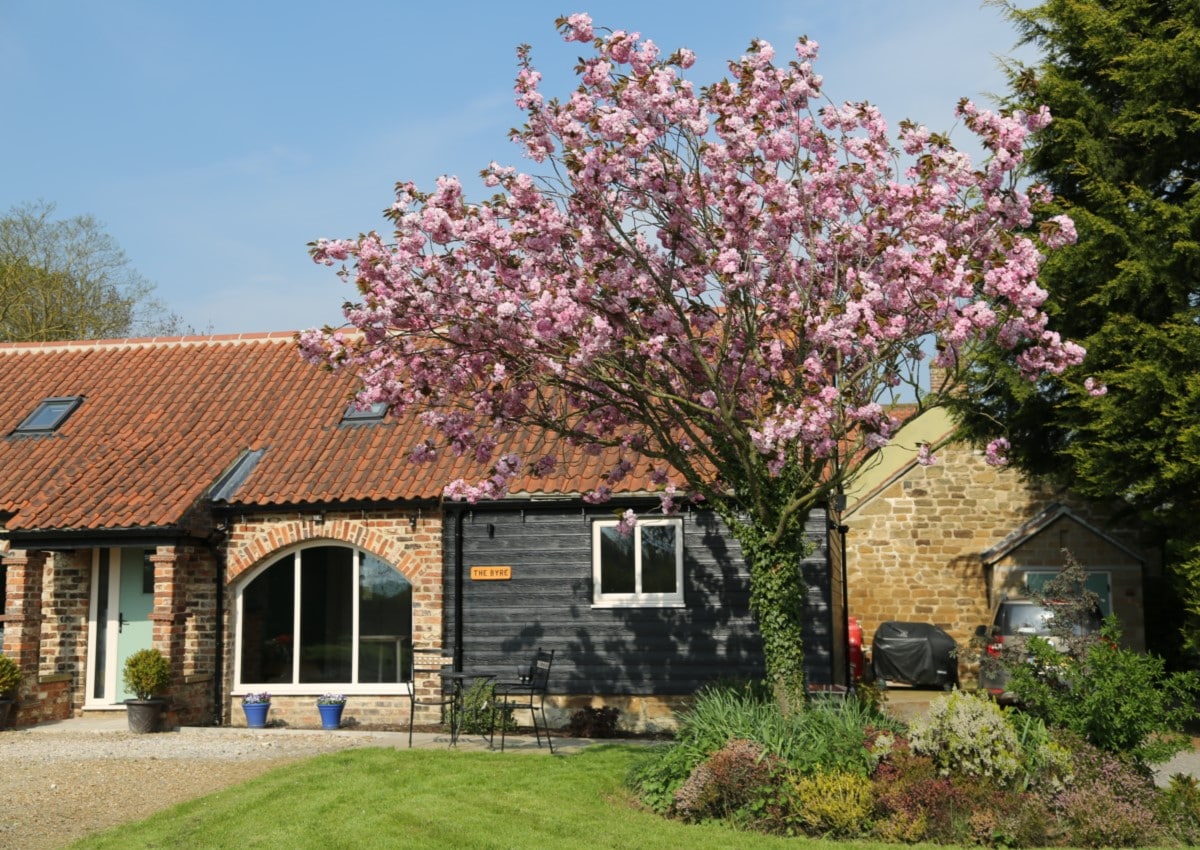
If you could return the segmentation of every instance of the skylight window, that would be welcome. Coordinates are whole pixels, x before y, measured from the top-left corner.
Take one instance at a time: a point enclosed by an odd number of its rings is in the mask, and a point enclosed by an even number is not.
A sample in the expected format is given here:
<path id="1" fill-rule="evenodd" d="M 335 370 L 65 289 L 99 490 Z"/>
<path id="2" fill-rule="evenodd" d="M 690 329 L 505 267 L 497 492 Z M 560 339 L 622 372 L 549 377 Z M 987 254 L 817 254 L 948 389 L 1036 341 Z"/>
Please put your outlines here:
<path id="1" fill-rule="evenodd" d="M 35 435 L 52 433 L 59 428 L 84 399 L 80 395 L 70 397 L 56 397 L 43 400 L 32 413 L 23 420 L 13 433 L 17 435 Z"/>
<path id="2" fill-rule="evenodd" d="M 372 423 L 380 421 L 384 418 L 388 410 L 388 404 L 384 402 L 373 403 L 366 407 L 359 407 L 356 402 L 352 402 L 343 415 L 342 424 L 356 425 Z"/>

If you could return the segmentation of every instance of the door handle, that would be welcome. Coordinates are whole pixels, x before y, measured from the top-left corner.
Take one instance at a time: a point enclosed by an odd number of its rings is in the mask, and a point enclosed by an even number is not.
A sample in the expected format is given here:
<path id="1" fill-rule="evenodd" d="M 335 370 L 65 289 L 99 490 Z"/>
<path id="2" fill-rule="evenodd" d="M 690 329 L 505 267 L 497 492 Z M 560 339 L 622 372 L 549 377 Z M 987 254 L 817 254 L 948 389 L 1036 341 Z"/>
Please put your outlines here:
<path id="1" fill-rule="evenodd" d="M 123 617 L 123 612 L 119 612 L 118 619 L 118 632 L 121 633 L 123 632 L 123 626 L 129 622 Z"/>

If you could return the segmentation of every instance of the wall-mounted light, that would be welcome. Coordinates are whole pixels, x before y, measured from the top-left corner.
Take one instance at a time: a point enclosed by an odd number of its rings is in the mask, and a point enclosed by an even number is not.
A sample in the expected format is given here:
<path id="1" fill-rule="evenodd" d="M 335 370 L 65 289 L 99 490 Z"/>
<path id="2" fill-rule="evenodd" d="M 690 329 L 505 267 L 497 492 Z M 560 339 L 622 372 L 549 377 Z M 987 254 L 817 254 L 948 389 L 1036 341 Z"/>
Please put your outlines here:
<path id="1" fill-rule="evenodd" d="M 409 519 L 410 531 L 415 532 L 417 528 L 418 522 L 420 518 L 420 511 L 409 515 Z"/>
<path id="2" fill-rule="evenodd" d="M 494 538 L 496 530 L 495 525 L 489 522 L 487 525 L 487 534 L 489 538 Z"/>

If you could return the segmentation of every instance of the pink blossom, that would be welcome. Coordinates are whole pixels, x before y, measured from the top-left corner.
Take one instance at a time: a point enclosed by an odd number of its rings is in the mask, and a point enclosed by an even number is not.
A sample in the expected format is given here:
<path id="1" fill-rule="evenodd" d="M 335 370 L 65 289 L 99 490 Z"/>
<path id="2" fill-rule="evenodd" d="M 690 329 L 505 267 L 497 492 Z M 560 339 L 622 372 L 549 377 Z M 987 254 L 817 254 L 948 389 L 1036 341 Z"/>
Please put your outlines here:
<path id="1" fill-rule="evenodd" d="M 1048 247 L 1055 248 L 1076 243 L 1077 234 L 1073 220 L 1065 215 L 1057 215 L 1042 223 L 1042 239 Z"/>
<path id="2" fill-rule="evenodd" d="M 993 440 L 986 446 L 985 459 L 986 463 L 992 466 L 1004 466 L 1008 464 L 1008 460 L 1007 453 L 1011 447 L 1009 441 L 1002 437 Z"/>
<path id="3" fill-rule="evenodd" d="M 344 313 L 355 333 L 307 331 L 297 341 L 304 357 L 358 377 L 367 399 L 418 412 L 427 431 L 411 454 L 418 461 L 448 450 L 461 457 L 465 476 L 445 488 L 448 499 L 495 499 L 570 460 L 602 458 L 588 503 L 660 487 L 663 510 L 677 507 L 676 479 L 692 500 L 741 509 L 770 474 L 811 488 L 831 488 L 895 432 L 894 390 L 936 344 L 938 365 L 953 366 L 982 345 L 1013 349 L 1020 370 L 1030 380 L 1080 364 L 1084 351 L 1051 327 L 1038 277 L 1045 255 L 1076 239 L 1074 224 L 1061 215 L 1034 227 L 1034 209 L 1052 199 L 1046 187 L 1021 183 L 1026 139 L 1050 122 L 1049 112 L 1004 115 L 961 102 L 962 122 L 988 154 L 982 165 L 919 123 L 903 122 L 895 135 L 876 106 L 830 100 L 816 71 L 817 41 L 799 39 L 793 61 L 776 61 L 774 47 L 759 39 L 711 86 L 682 79 L 696 57 L 685 48 L 666 55 L 637 32 L 597 30 L 588 16 L 578 12 L 557 21 L 564 39 L 586 45 L 575 87 L 548 98 L 528 48 L 519 48 L 514 97 L 525 118 L 512 137 L 539 167 L 536 175 L 492 162 L 481 173 L 492 197 L 471 203 L 456 178 L 441 178 L 430 193 L 407 181 L 397 185 L 386 232 L 310 244 L 314 262 L 335 265 L 356 293 Z M 516 432 L 547 437 L 528 458 L 505 453 Z M 920 447 L 919 463 L 935 461 L 929 446 Z M 1089 379 L 1084 388 L 1095 396 L 1105 388 Z M 988 457 L 1003 457 L 1008 447 L 995 444 Z"/>
<path id="4" fill-rule="evenodd" d="M 1092 377 L 1088 377 L 1084 383 L 1085 388 L 1089 395 L 1093 397 L 1099 397 L 1104 396 L 1107 392 L 1107 386 Z"/>
<path id="5" fill-rule="evenodd" d="M 591 17 L 584 13 L 576 13 L 567 17 L 560 25 L 564 40 L 569 41 L 588 42 L 593 39 L 594 35 Z"/>

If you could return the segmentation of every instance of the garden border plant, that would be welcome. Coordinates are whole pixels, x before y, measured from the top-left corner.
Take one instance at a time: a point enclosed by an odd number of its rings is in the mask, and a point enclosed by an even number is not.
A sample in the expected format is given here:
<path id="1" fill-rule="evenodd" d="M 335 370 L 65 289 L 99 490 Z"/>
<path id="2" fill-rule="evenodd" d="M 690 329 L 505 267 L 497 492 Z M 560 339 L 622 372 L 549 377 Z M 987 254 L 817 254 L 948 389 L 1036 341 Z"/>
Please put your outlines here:
<path id="1" fill-rule="evenodd" d="M 1157 790 L 1143 766 L 1127 754 L 1110 753 L 1067 731 L 1054 729 L 1034 715 L 998 706 L 985 695 L 955 691 L 933 701 L 928 712 L 909 727 L 857 699 L 808 701 L 802 709 L 785 714 L 766 688 L 752 684 L 727 684 L 703 689 L 690 709 L 679 714 L 676 741 L 649 749 L 633 763 L 628 780 L 642 804 L 663 815 L 694 822 L 718 820 L 759 832 L 829 838 L 1015 847 L 1048 846 L 1123 846 L 1186 843 L 1200 833 L 1200 795 L 1195 786 L 1177 779 L 1173 791 Z"/>

